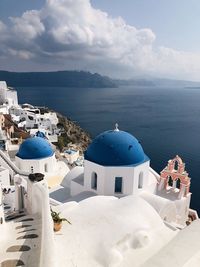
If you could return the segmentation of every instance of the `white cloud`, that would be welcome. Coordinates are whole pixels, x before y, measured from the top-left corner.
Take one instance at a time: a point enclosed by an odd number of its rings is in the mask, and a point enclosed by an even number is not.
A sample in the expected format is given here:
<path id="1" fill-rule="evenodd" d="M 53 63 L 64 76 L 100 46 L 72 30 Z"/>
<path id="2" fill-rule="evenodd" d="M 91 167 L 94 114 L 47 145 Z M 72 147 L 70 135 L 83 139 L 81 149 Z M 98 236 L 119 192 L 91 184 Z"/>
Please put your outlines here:
<path id="1" fill-rule="evenodd" d="M 7 26 L 0 21 L 0 27 L 1 38 L 0 52 L 4 44 L 4 52 L 7 56 L 12 55 L 11 65 L 15 57 L 23 59 L 27 62 L 31 59 L 28 66 L 40 66 L 40 70 L 45 70 L 48 62 L 48 69 L 85 69 L 93 71 L 100 71 L 101 73 L 116 76 L 119 72 L 122 77 L 127 76 L 131 77 L 134 74 L 142 74 L 161 75 L 166 77 L 195 79 L 199 79 L 200 63 L 200 54 L 190 53 L 182 51 L 178 51 L 164 47 L 155 47 L 155 35 L 151 29 L 137 29 L 133 26 L 129 25 L 121 18 L 112 18 L 106 13 L 92 7 L 89 0 L 47 0 L 45 6 L 40 10 L 36 10 L 26 11 L 21 17 L 11 18 L 11 25 Z"/>
<path id="2" fill-rule="evenodd" d="M 16 35 L 19 38 L 23 38 L 24 40 L 28 39 L 29 40 L 36 38 L 37 36 L 42 34 L 45 31 L 44 26 L 41 21 L 40 18 L 40 12 L 33 10 L 32 11 L 28 11 L 23 14 L 22 17 L 18 18 L 14 18 L 12 17 L 10 18 L 13 24 L 12 30 Z"/>
<path id="3" fill-rule="evenodd" d="M 200 80 L 199 78 L 200 68 L 200 54 L 198 53 L 193 53 L 181 51 L 179 51 L 164 47 L 160 47 L 157 52 L 154 59 L 155 61 L 154 65 L 155 71 L 159 69 L 159 73 L 165 76 L 169 76 L 173 78 L 188 79 L 196 80 Z"/>
<path id="4" fill-rule="evenodd" d="M 6 31 L 6 26 L 1 20 L 0 22 L 0 33 L 2 33 Z"/>
<path id="5" fill-rule="evenodd" d="M 16 56 L 22 59 L 28 60 L 34 57 L 34 56 L 31 52 L 24 50 L 18 50 L 10 49 L 10 48 L 6 51 L 8 51 L 8 55 L 9 54 L 12 56 Z"/>

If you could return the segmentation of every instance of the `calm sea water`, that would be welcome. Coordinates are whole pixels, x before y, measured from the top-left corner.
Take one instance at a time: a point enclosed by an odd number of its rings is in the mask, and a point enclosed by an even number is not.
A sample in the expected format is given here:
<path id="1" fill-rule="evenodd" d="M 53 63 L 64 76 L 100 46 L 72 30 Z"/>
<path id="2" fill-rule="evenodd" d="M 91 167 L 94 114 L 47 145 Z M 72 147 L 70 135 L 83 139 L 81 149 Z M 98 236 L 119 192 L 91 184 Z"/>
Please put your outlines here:
<path id="1" fill-rule="evenodd" d="M 26 87 L 22 88 L 17 88 L 20 103 L 30 103 L 34 105 L 45 105 L 69 117 L 78 123 L 94 137 L 98 134 L 109 129 L 113 129 L 116 122 L 119 124 L 119 128 L 131 133 L 140 140 L 145 152 L 151 159 L 151 165 L 158 173 L 166 166 L 168 159 L 172 158 L 177 154 L 181 156 L 186 164 L 186 169 L 191 177 L 192 207 L 200 212 L 200 90 L 196 89 L 174 88 L 150 88 L 124 87 L 109 89 L 95 89 L 93 88 L 85 89 L 44 87 Z"/>

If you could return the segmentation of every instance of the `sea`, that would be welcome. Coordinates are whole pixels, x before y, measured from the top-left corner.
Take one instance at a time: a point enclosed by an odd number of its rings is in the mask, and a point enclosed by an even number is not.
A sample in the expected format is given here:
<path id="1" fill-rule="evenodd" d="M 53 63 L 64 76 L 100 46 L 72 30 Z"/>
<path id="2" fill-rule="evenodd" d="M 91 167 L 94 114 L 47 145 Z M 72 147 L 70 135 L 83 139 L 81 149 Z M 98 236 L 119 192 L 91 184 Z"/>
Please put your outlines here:
<path id="1" fill-rule="evenodd" d="M 141 143 L 145 152 L 151 160 L 151 166 L 159 173 L 167 164 L 168 160 L 173 158 L 177 155 L 181 156 L 186 165 L 186 169 L 191 179 L 191 190 L 192 194 L 191 207 L 200 213 L 200 89 L 196 88 L 171 88 L 126 86 L 122 86 L 117 88 L 80 88 L 48 87 L 17 87 L 19 102 L 40 106 L 47 106 L 61 113 L 74 121 L 90 134 L 93 138 L 101 132 L 115 128 L 115 123 L 118 123 L 120 130 L 127 131 L 135 136 Z"/>

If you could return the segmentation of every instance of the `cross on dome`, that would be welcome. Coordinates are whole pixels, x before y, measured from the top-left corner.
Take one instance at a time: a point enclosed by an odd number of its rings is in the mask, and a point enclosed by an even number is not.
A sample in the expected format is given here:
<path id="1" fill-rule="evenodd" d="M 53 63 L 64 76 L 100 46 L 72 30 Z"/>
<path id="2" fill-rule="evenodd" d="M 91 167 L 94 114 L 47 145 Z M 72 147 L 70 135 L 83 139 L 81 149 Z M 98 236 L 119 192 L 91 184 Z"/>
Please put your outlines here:
<path id="1" fill-rule="evenodd" d="M 119 131 L 118 127 L 119 127 L 118 123 L 116 123 L 115 126 L 115 130 L 113 131 Z"/>

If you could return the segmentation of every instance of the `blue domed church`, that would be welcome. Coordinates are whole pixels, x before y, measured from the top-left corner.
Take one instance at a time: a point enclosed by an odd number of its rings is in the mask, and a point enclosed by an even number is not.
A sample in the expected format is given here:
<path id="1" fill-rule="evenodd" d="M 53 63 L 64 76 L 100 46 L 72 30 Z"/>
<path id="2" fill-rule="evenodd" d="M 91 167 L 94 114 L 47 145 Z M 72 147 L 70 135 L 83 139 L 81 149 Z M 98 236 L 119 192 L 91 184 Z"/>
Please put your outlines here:
<path id="1" fill-rule="evenodd" d="M 128 133 L 120 130 L 117 127 L 113 130 L 106 131 L 97 136 L 89 146 L 85 153 L 84 166 L 83 172 L 79 178 L 75 177 L 76 178 L 71 177 L 71 185 L 70 187 L 72 196 L 84 191 L 91 192 L 96 195 L 107 195 L 119 197 L 138 194 L 144 190 L 150 191 L 151 193 L 155 192 L 157 182 L 150 174 L 150 159 L 145 153 L 139 141 L 135 137 Z"/>
<path id="2" fill-rule="evenodd" d="M 170 175 L 174 175 L 182 177 L 183 173 L 186 175 L 184 165 L 177 155 L 174 160 L 169 161 L 167 166 L 163 171 L 162 177 L 150 167 L 150 159 L 145 153 L 139 141 L 129 133 L 119 130 L 117 124 L 114 130 L 106 131 L 98 135 L 88 147 L 85 153 L 84 162 L 84 167 L 77 166 L 71 169 L 62 181 L 60 185 L 51 190 L 50 197 L 62 203 L 70 201 L 80 201 L 89 197 L 98 195 L 107 196 L 111 196 L 119 198 L 127 196 L 134 196 L 136 200 L 141 198 L 147 202 L 152 206 L 162 219 L 168 222 L 175 222 L 179 224 L 184 225 L 188 215 L 190 203 L 190 193 L 184 193 L 186 188 L 182 183 L 180 191 L 176 187 L 176 181 L 174 181 L 173 186 L 169 186 L 166 182 Z M 178 159 L 178 169 L 174 169 L 174 165 Z"/>
<path id="3" fill-rule="evenodd" d="M 15 161 L 17 167 L 23 171 L 25 171 L 31 173 L 38 173 L 36 172 L 45 173 L 49 173 L 54 171 L 55 165 L 56 163 L 55 154 L 50 143 L 45 139 L 41 137 L 35 137 L 37 136 L 26 139 L 22 144 L 21 143 L 18 153 L 16 154 Z"/>
<path id="4" fill-rule="evenodd" d="M 94 190 L 97 194 L 122 196 L 134 194 L 139 190 L 148 186 L 148 182 L 149 164 L 150 160 L 144 152 L 142 146 L 136 138 L 127 132 L 121 131 L 117 129 L 104 132 L 97 136 L 90 145 L 85 153 L 84 185 L 86 190 Z"/>

